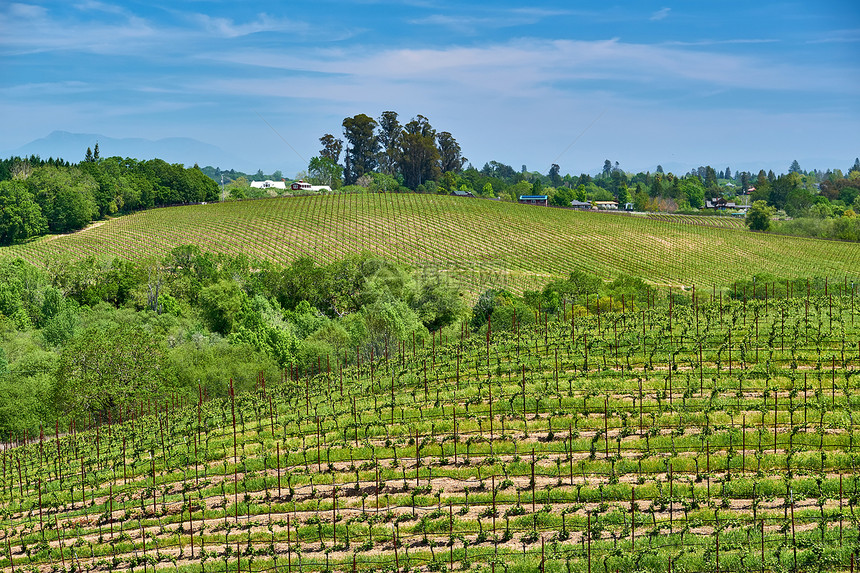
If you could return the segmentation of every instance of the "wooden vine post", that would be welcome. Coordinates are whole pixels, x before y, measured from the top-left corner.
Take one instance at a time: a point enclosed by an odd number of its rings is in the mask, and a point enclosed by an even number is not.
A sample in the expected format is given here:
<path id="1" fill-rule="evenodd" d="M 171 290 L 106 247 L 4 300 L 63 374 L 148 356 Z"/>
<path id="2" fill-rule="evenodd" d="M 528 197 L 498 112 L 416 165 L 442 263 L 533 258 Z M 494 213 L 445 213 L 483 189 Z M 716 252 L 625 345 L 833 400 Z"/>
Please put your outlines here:
<path id="1" fill-rule="evenodd" d="M 232 377 L 229 386 L 229 390 L 231 401 L 234 455 L 234 518 L 237 523 L 238 521 L 238 477 L 237 473 L 239 457 L 238 458 L 237 439 L 237 435 L 235 409 L 235 397 Z"/>

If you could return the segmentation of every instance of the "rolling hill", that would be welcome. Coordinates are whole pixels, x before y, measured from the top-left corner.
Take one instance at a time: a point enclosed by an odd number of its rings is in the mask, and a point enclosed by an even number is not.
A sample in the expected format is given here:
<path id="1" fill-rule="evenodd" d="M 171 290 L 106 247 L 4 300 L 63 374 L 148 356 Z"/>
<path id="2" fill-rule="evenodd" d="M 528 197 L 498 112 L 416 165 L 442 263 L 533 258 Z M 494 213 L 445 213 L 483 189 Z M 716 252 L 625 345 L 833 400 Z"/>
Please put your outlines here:
<path id="1" fill-rule="evenodd" d="M 101 222 L 75 234 L 47 237 L 0 250 L 0 257 L 19 257 L 40 265 L 53 258 L 94 256 L 138 258 L 160 257 L 177 245 L 196 244 L 203 250 L 247 255 L 255 259 L 285 263 L 306 256 L 325 263 L 355 252 L 370 251 L 413 266 L 435 268 L 460 281 L 469 292 L 492 285 L 517 291 L 539 287 L 576 269 L 588 270 L 610 279 L 624 272 L 660 285 L 721 285 L 765 271 L 778 276 L 827 276 L 840 280 L 860 270 L 860 244 L 751 233 L 734 220 L 711 218 L 726 227 L 699 224 L 704 218 L 666 217 L 658 219 L 527 206 L 502 202 L 417 194 L 353 194 L 286 198 L 175 207 L 145 211 Z"/>

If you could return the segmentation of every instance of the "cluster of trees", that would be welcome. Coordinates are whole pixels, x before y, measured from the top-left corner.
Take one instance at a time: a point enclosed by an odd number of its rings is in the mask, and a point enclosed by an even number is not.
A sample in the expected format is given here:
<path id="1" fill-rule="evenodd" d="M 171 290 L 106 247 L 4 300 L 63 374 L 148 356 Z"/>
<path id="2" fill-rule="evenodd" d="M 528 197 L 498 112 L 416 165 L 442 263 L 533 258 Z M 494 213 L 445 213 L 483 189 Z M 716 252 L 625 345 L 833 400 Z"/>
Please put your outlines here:
<path id="1" fill-rule="evenodd" d="M 730 167 L 718 172 L 710 166 L 698 168 L 683 176 L 665 173 L 659 165 L 656 172 L 626 173 L 618 164 L 607 159 L 600 175 L 561 175 L 559 165 L 553 163 L 546 174 L 528 170 L 524 164 L 520 170 L 496 161 L 490 161 L 480 169 L 469 164 L 455 138 L 448 132 L 436 132 L 426 117 L 419 115 L 406 124 L 401 124 L 396 112 L 386 110 L 378 119 L 362 114 L 343 119 L 343 139 L 327 133 L 320 138 L 322 146 L 318 156 L 310 161 L 306 175 L 311 182 L 347 192 L 378 191 L 448 193 L 456 190 L 469 191 L 477 196 L 514 200 L 525 194 L 546 194 L 553 206 L 569 206 L 572 200 L 587 201 L 617 200 L 620 204 L 633 203 L 635 210 L 680 211 L 703 208 L 706 198 L 734 191 L 725 187 L 727 182 L 745 189 L 749 186 L 750 173 L 732 173 Z"/>
<path id="2" fill-rule="evenodd" d="M 0 244 L 9 244 L 38 236 L 47 232 L 64 233 L 80 229 L 95 220 L 106 216 L 159 206 L 217 200 L 219 195 L 218 185 L 197 167 L 190 168 L 156 159 L 144 161 L 118 157 L 100 158 L 97 144 L 94 151 L 88 148 L 85 160 L 77 165 L 59 160 L 42 161 L 35 157 L 27 159 L 14 158 L 4 161 L 0 170 Z"/>
<path id="3" fill-rule="evenodd" d="M 845 177 L 840 170 L 833 171 L 805 173 L 794 171 L 778 176 L 760 171 L 754 183 L 754 187 L 750 194 L 753 201 L 761 200 L 777 210 L 782 210 L 790 217 L 812 217 L 821 218 L 842 216 L 845 211 L 850 209 L 856 212 L 860 206 L 860 165 L 853 167 Z"/>
<path id="4" fill-rule="evenodd" d="M 506 331 L 533 324 L 538 312 L 553 314 L 563 312 L 576 315 L 601 312 L 617 312 L 634 309 L 634 301 L 652 301 L 658 298 L 657 290 L 642 279 L 623 274 L 611 281 L 605 281 L 600 277 L 589 272 L 576 270 L 565 279 L 552 281 L 539 291 L 526 291 L 521 297 L 502 289 L 490 289 L 481 294 L 472 310 L 469 325 L 474 330 L 485 328 L 491 319 L 493 331 Z M 685 303 L 684 295 L 679 295 L 676 302 Z"/>
<path id="5" fill-rule="evenodd" d="M 35 168 L 47 165 L 59 167 L 70 167 L 70 163 L 60 158 L 55 158 L 43 159 L 37 155 L 31 155 L 30 157 L 22 158 L 17 156 L 3 159 L 0 159 L 0 181 L 12 179 L 25 179 Z"/>
<path id="6" fill-rule="evenodd" d="M 800 236 L 851 241 L 860 241 L 860 219 L 857 215 L 860 210 L 860 159 L 856 159 L 846 176 L 839 170 L 823 172 L 804 172 L 795 160 L 787 173 L 777 177 L 772 173 L 759 172 L 750 195 L 754 205 L 747 216 L 747 224 L 751 229 Z M 774 220 L 774 216 L 780 211 L 785 213 L 789 220 Z"/>
<path id="7" fill-rule="evenodd" d="M 345 357 L 355 361 L 357 347 L 364 358 L 394 353 L 400 342 L 427 339 L 429 332 L 448 327 L 469 312 L 458 292 L 437 276 L 419 275 L 409 269 L 369 255 L 354 256 L 323 267 L 306 258 L 284 268 L 243 258 L 203 253 L 195 246 L 175 248 L 164 260 L 135 263 L 122 260 L 53 261 L 46 270 L 19 261 L 0 263 L 0 438 L 71 417 L 81 421 L 107 417 L 134 403 L 174 395 L 195 396 L 199 383 L 209 396 L 224 395 L 230 378 L 239 389 L 251 389 L 261 371 L 269 379 L 278 379 L 285 366 L 309 372 Z"/>
<path id="8" fill-rule="evenodd" d="M 519 195 L 528 194 L 547 195 L 551 205 L 563 207 L 568 206 L 572 200 L 593 202 L 615 200 L 621 204 L 632 203 L 635 210 L 646 211 L 695 209 L 703 207 L 706 195 L 719 192 L 719 187 L 708 187 L 698 174 L 693 172 L 681 177 L 663 171 L 659 165 L 655 173 L 641 172 L 634 174 L 623 171 L 617 162 L 606 160 L 602 172 L 595 177 L 582 173 L 578 177 L 567 174 L 562 176 L 558 165 L 553 163 L 547 174 L 529 171 L 524 167 L 518 172 L 509 166 L 496 162 L 487 163 L 480 171 L 466 169 L 463 177 L 482 190 L 487 189 L 504 199 L 516 200 Z"/>
<path id="9" fill-rule="evenodd" d="M 308 174 L 313 182 L 338 188 L 342 183 L 348 186 L 364 183 L 365 188 L 372 180 L 374 174 L 384 176 L 376 182 L 395 191 L 403 187 L 409 190 L 425 190 L 428 182 L 435 182 L 447 174 L 457 174 L 462 170 L 467 161 L 462 155 L 460 146 L 449 131 L 437 132 L 425 116 L 419 115 L 402 125 L 396 111 L 384 111 L 377 120 L 363 113 L 343 120 L 343 140 L 327 133 L 319 139 L 323 147 L 318 156 L 309 163 Z M 343 165 L 339 164 L 342 152 L 344 156 Z"/>

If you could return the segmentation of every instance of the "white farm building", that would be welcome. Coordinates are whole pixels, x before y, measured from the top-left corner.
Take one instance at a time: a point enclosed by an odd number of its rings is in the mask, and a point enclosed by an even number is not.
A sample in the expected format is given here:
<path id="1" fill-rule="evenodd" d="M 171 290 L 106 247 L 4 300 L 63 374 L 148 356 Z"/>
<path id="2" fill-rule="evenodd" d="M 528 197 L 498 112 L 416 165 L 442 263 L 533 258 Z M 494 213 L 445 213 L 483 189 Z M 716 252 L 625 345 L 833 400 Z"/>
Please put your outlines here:
<path id="1" fill-rule="evenodd" d="M 286 190 L 286 183 L 283 181 L 278 181 L 266 180 L 264 181 L 253 181 L 249 184 L 252 188 L 271 189 L 275 189 Z"/>

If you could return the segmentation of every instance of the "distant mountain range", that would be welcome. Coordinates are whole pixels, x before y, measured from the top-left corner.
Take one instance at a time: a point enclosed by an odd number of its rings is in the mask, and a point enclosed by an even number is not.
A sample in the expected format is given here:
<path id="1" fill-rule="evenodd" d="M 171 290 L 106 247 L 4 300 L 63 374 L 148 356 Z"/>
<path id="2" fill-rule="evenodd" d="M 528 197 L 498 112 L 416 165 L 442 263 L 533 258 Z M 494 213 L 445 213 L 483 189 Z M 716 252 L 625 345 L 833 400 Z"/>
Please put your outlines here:
<path id="1" fill-rule="evenodd" d="M 38 155 L 42 158 L 61 158 L 70 162 L 79 162 L 84 159 L 87 147 L 93 148 L 98 141 L 101 157 L 119 156 L 145 160 L 156 158 L 162 159 L 170 163 L 180 163 L 190 167 L 196 163 L 202 167 L 209 165 L 228 168 L 241 164 L 251 164 L 243 158 L 232 156 L 217 146 L 189 138 L 168 138 L 153 140 L 138 138 L 113 138 L 98 134 L 71 133 L 64 131 L 55 131 L 43 138 L 37 139 L 18 148 L 1 152 L 1 157 Z"/>

